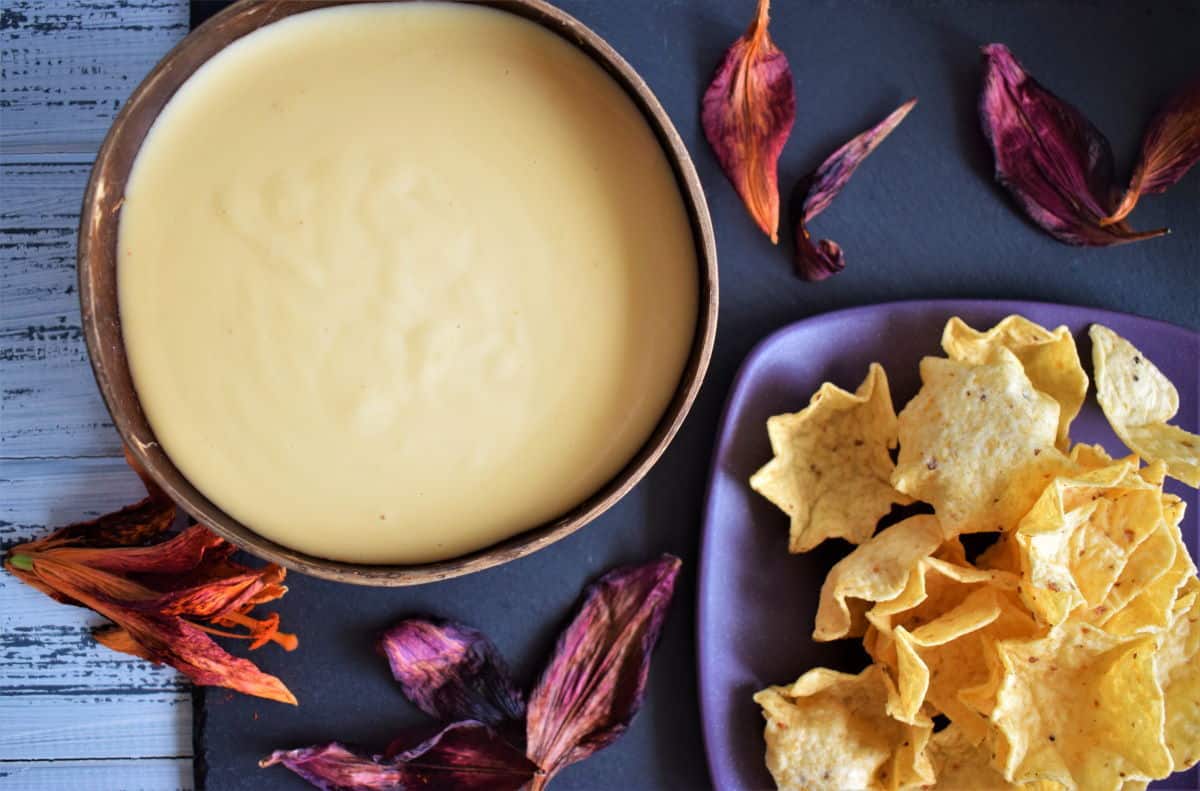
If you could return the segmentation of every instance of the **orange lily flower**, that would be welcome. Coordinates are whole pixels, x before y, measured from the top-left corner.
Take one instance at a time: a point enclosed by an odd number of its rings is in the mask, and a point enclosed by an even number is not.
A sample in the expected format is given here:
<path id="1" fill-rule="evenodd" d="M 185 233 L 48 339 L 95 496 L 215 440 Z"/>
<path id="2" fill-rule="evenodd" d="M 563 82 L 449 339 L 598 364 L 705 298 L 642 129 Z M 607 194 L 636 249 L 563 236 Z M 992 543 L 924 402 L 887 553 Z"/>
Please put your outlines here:
<path id="1" fill-rule="evenodd" d="M 62 603 L 90 608 L 114 622 L 94 632 L 95 639 L 108 648 L 174 667 L 198 684 L 222 686 L 252 695 L 296 705 L 296 699 L 281 680 L 260 670 L 254 663 L 227 653 L 209 635 L 249 639 L 252 650 L 272 641 L 291 651 L 298 645 L 296 636 L 279 631 L 279 617 L 274 612 L 258 619 L 249 614 L 256 606 L 284 596 L 286 570 L 273 564 L 255 570 L 231 559 L 237 548 L 198 523 L 172 535 L 167 534 L 176 516 L 176 506 L 138 470 L 150 493 L 142 502 L 90 521 L 64 527 L 42 538 L 9 548 L 3 564 L 10 573 Z"/>

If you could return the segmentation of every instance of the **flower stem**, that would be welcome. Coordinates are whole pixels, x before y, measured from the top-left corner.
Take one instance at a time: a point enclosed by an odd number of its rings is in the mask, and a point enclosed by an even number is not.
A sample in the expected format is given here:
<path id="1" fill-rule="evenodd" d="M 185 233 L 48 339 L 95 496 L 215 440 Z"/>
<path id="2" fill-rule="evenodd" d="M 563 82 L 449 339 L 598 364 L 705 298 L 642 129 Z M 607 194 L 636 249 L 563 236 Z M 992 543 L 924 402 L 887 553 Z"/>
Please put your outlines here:
<path id="1" fill-rule="evenodd" d="M 30 555 L 19 553 L 8 556 L 8 562 L 15 568 L 24 571 L 33 571 L 33 559 Z"/>

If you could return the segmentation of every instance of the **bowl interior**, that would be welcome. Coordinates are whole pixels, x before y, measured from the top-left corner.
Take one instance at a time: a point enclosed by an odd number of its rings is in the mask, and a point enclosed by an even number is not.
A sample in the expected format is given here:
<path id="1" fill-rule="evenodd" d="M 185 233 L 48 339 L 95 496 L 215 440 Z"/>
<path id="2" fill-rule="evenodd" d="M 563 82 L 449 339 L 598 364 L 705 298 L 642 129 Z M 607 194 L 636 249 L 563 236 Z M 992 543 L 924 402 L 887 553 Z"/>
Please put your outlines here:
<path id="1" fill-rule="evenodd" d="M 622 470 L 595 493 L 558 518 L 493 545 L 453 559 L 412 565 L 369 565 L 334 561 L 301 553 L 264 538 L 224 512 L 188 482 L 157 443 L 135 392 L 123 343 L 117 297 L 117 231 L 126 184 L 140 146 L 161 110 L 184 82 L 207 60 L 237 39 L 266 25 L 302 11 L 355 2 L 386 2 L 390 0 L 244 0 L 219 13 L 186 37 L 153 69 L 123 107 L 99 151 L 84 198 L 79 236 L 78 257 L 82 321 L 91 363 L 101 394 L 128 449 L 149 474 L 182 508 L 223 537 L 258 556 L 308 574 L 358 584 L 394 586 L 424 583 L 477 571 L 529 554 L 579 529 L 615 503 L 641 479 L 665 449 L 682 422 L 698 390 L 711 355 L 717 314 L 717 279 L 715 242 L 701 184 L 681 138 L 647 85 L 606 42 L 575 19 L 541 0 L 454 0 L 479 3 L 522 16 L 567 39 L 605 69 L 630 96 L 657 137 L 673 169 L 691 223 L 698 264 L 699 310 L 690 352 L 675 393 L 649 438 Z"/>

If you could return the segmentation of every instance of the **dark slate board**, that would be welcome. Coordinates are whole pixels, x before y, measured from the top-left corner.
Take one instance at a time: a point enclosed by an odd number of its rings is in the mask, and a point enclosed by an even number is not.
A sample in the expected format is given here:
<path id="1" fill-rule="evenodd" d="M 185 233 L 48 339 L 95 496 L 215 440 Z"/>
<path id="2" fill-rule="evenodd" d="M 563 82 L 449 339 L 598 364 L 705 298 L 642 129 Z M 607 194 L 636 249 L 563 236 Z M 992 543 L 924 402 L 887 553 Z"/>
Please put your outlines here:
<path id="1" fill-rule="evenodd" d="M 698 723 L 693 626 L 696 555 L 706 471 L 721 405 L 736 367 L 757 340 L 790 321 L 832 309 L 905 298 L 980 297 L 1058 301 L 1128 311 L 1200 329 L 1200 174 L 1195 173 L 1166 197 L 1150 197 L 1134 216 L 1138 227 L 1173 226 L 1172 237 L 1119 248 L 1087 251 L 1058 244 L 1025 221 L 991 177 L 991 160 L 976 119 L 980 43 L 1005 41 L 1043 82 L 1078 105 L 1113 141 L 1120 169 L 1130 168 L 1144 121 L 1166 94 L 1195 72 L 1200 6 L 1192 2 L 1141 4 L 1110 2 L 776 2 L 771 33 L 791 57 L 798 93 L 798 121 L 781 163 L 780 182 L 787 190 L 833 148 L 913 94 L 920 104 L 812 230 L 841 242 L 848 255 L 849 269 L 820 286 L 797 282 L 790 273 L 788 237 L 775 249 L 752 225 L 703 140 L 698 123 L 698 99 L 723 51 L 750 21 L 752 0 L 562 0 L 560 4 L 611 42 L 646 77 L 687 141 L 707 190 L 718 239 L 721 274 L 721 315 L 716 350 L 705 386 L 681 433 L 651 474 L 616 508 L 576 535 L 524 560 L 466 578 L 415 589 L 369 590 L 293 576 L 280 612 L 301 633 L 302 647 L 295 655 L 265 647 L 254 659 L 284 679 L 303 702 L 299 710 L 211 689 L 197 692 L 196 745 L 198 786 L 214 791 L 306 788 L 286 770 L 259 771 L 255 762 L 269 751 L 337 738 L 380 750 L 398 729 L 424 721 L 401 697 L 372 648 L 374 634 L 401 615 L 428 612 L 457 618 L 488 630 L 526 682 L 533 679 L 584 582 L 615 564 L 673 551 L 686 561 L 675 604 L 655 660 L 647 703 L 628 733 L 615 746 L 562 773 L 555 789 L 691 789 L 709 786 Z"/>

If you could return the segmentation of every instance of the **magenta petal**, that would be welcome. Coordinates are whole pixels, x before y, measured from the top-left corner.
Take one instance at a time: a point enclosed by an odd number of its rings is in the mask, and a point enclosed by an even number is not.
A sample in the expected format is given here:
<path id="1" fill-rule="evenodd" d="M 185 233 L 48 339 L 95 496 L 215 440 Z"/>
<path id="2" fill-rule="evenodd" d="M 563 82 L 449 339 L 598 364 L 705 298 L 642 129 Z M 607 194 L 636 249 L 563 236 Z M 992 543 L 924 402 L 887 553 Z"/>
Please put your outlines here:
<path id="1" fill-rule="evenodd" d="M 832 240 L 822 239 L 814 244 L 806 229 L 798 226 L 794 263 L 796 274 L 803 279 L 812 282 L 819 282 L 845 269 L 845 256 L 839 245 Z"/>
<path id="2" fill-rule="evenodd" d="M 807 223 L 824 211 L 847 184 L 859 166 L 904 119 L 918 101 L 914 97 L 901 105 L 876 125 L 857 135 L 839 148 L 825 160 L 811 176 L 807 193 L 796 229 L 794 263 L 796 275 L 811 282 L 823 280 L 845 269 L 845 257 L 839 245 L 831 240 L 820 240 L 814 244 L 807 228 Z"/>
<path id="3" fill-rule="evenodd" d="M 615 569 L 587 588 L 580 610 L 559 639 L 552 659 L 543 673 L 528 702 L 527 754 L 546 774 L 533 785 L 536 790 L 557 771 L 596 752 L 620 736 L 639 709 L 644 695 L 651 656 L 670 602 L 681 561 L 667 554 L 658 560 L 639 566 Z"/>
<path id="4" fill-rule="evenodd" d="M 725 173 L 742 199 L 753 219 L 773 243 L 777 242 L 780 207 L 777 170 L 778 159 L 793 127 L 796 109 L 792 76 L 786 55 L 775 46 L 768 32 L 769 0 L 758 0 L 755 17 L 747 31 L 727 51 L 702 99 L 701 121 L 704 132 Z"/>
<path id="5" fill-rule="evenodd" d="M 467 720 L 448 725 L 437 735 L 415 746 L 392 754 L 390 760 L 403 765 L 425 784 L 418 787 L 490 791 L 516 790 L 534 778 L 538 771 L 534 763 L 485 724 Z"/>
<path id="6" fill-rule="evenodd" d="M 1143 136 L 1140 158 L 1121 203 L 1113 214 L 1104 220 L 1104 225 L 1119 221 L 1130 213 L 1141 195 L 1164 192 L 1179 181 L 1200 159 L 1200 78 L 1170 99 L 1156 115 Z"/>
<path id="7" fill-rule="evenodd" d="M 822 163 L 813 175 L 803 207 L 803 222 L 809 222 L 826 209 L 845 186 L 859 166 L 904 119 L 918 102 L 914 97 L 902 104 L 879 123 L 856 136 L 839 148 Z"/>
<path id="8" fill-rule="evenodd" d="M 276 751 L 259 763 L 262 768 L 280 763 L 311 784 L 325 791 L 404 791 L 411 788 L 426 791 L 517 791 L 537 776 L 537 769 L 521 752 L 507 743 L 481 722 L 464 721 L 451 724 L 429 739 L 390 757 L 364 755 L 335 742 L 304 748 Z"/>
<path id="9" fill-rule="evenodd" d="M 415 618 L 398 622 L 381 636 L 379 646 L 386 656 L 393 674 L 407 697 L 424 712 L 442 721 L 469 719 L 495 725 L 523 718 L 525 707 L 523 696 L 512 681 L 506 664 L 495 647 L 484 634 L 467 626 L 449 621 Z"/>
<path id="10" fill-rule="evenodd" d="M 982 126 L 995 157 L 995 179 L 1009 190 L 1032 220 L 1060 241 L 1073 245 L 1106 246 L 1131 242 L 1163 235 L 1166 229 L 1137 233 L 1122 222 L 1103 226 L 1100 222 L 1116 208 L 1112 152 L 1108 140 L 1077 109 L 1044 88 L 1025 72 L 1010 51 L 1000 43 L 983 47 L 987 69 L 979 109 Z"/>
<path id="11" fill-rule="evenodd" d="M 403 773 L 401 769 L 358 754 L 337 742 L 290 750 L 277 750 L 260 762 L 260 768 L 281 764 L 314 786 L 325 791 L 353 791 L 357 789 L 375 789 L 393 791 L 403 788 Z"/>

